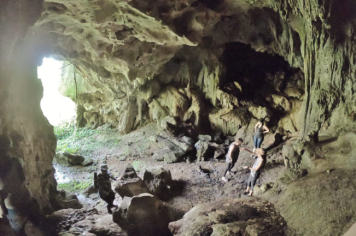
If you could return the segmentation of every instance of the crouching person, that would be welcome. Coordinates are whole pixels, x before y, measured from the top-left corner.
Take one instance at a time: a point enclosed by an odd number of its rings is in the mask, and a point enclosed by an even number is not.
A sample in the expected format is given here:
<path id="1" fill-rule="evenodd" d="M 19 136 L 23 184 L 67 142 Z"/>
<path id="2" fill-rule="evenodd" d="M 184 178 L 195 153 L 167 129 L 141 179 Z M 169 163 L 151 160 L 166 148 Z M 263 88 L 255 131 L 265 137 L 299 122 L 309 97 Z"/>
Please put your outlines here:
<path id="1" fill-rule="evenodd" d="M 114 208 L 118 208 L 117 206 L 113 204 L 113 203 L 115 199 L 115 194 L 112 189 L 111 187 L 111 183 L 110 179 L 114 180 L 118 180 L 109 172 L 106 164 L 103 164 L 100 166 L 101 172 L 98 176 L 97 173 L 94 173 L 94 183 L 95 187 L 99 189 L 99 195 L 101 199 L 105 201 L 108 205 L 107 206 L 108 213 L 112 214 L 112 212 L 111 208 L 116 207 Z"/>

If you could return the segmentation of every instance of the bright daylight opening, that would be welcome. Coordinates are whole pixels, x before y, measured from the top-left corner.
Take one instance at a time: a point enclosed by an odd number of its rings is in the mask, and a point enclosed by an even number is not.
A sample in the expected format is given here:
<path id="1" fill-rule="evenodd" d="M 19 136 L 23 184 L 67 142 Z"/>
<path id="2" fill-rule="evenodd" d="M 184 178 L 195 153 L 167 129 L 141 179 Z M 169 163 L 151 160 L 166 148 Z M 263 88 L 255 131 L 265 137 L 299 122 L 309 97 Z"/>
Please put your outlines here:
<path id="1" fill-rule="evenodd" d="M 41 80 L 43 85 L 44 91 L 43 97 L 41 101 L 41 108 L 44 114 L 47 118 L 51 125 L 56 126 L 66 123 L 70 123 L 74 121 L 76 117 L 76 106 L 74 102 L 69 98 L 62 95 L 59 91 L 61 81 L 62 67 L 65 66 L 62 61 L 59 61 L 52 58 L 44 58 L 42 66 L 38 67 L 38 76 Z"/>

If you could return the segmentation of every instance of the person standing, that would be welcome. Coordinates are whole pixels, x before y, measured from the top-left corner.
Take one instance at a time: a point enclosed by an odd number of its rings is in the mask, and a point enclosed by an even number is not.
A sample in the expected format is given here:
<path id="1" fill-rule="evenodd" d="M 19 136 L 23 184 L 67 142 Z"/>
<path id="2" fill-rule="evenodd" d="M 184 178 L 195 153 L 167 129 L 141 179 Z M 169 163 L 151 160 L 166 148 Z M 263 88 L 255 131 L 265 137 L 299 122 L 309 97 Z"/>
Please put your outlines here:
<path id="1" fill-rule="evenodd" d="M 264 119 L 260 119 L 255 126 L 255 131 L 253 139 L 254 141 L 254 145 L 253 152 L 255 152 L 257 148 L 261 148 L 261 145 L 264 139 L 264 135 L 269 132 L 269 131 L 268 127 L 264 124 Z M 250 156 L 254 157 L 256 156 L 252 155 Z"/>
<path id="2" fill-rule="evenodd" d="M 99 194 L 100 198 L 106 202 L 108 203 L 107 207 L 108 213 L 112 214 L 112 212 L 111 208 L 116 207 L 114 208 L 118 208 L 117 206 L 113 204 L 113 203 L 115 199 L 115 194 L 112 189 L 111 187 L 111 183 L 110 179 L 114 180 L 118 180 L 109 172 L 106 164 L 102 164 L 100 167 L 101 172 L 98 176 L 96 172 L 94 174 L 94 186 L 99 189 Z"/>
<path id="3" fill-rule="evenodd" d="M 227 174 L 231 174 L 231 170 L 234 166 L 237 161 L 240 151 L 239 147 L 240 145 L 243 141 L 241 138 L 238 138 L 236 137 L 234 142 L 230 144 L 228 152 L 226 155 L 227 168 L 226 169 L 222 178 L 223 181 L 227 182 L 226 176 Z"/>
<path id="4" fill-rule="evenodd" d="M 254 187 L 258 178 L 259 178 L 261 169 L 262 169 L 265 164 L 266 160 L 265 152 L 264 150 L 260 148 L 256 149 L 256 153 L 250 151 L 250 150 L 243 148 L 239 149 L 242 150 L 244 150 L 251 153 L 252 154 L 257 157 L 252 167 L 244 166 L 245 169 L 248 169 L 247 168 L 251 170 L 249 178 L 247 184 L 247 188 L 244 193 L 248 193 L 251 197 L 252 196 Z"/>

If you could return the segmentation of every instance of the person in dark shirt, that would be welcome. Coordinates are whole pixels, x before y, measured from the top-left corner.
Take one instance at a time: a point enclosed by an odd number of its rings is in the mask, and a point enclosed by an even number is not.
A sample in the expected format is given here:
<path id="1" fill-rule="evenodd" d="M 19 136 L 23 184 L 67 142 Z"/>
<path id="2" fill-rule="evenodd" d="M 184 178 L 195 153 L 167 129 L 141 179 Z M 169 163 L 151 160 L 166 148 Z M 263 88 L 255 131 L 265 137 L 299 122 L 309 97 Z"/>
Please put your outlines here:
<path id="1" fill-rule="evenodd" d="M 227 168 L 226 169 L 222 178 L 223 181 L 227 182 L 226 176 L 227 174 L 231 174 L 231 170 L 234 166 L 238 159 L 239 154 L 240 152 L 239 148 L 240 144 L 244 141 L 240 138 L 238 138 L 236 137 L 234 142 L 230 144 L 228 152 L 226 155 Z"/>
<path id="2" fill-rule="evenodd" d="M 111 183 L 110 179 L 114 180 L 118 180 L 109 172 L 106 164 L 103 164 L 100 166 L 101 172 L 98 176 L 97 173 L 94 173 L 94 183 L 95 187 L 99 189 L 99 194 L 100 198 L 104 200 L 108 204 L 107 209 L 108 209 L 108 213 L 112 214 L 112 212 L 111 208 L 115 207 L 116 208 L 118 207 L 112 203 L 115 201 L 115 194 L 112 189 L 111 187 Z"/>

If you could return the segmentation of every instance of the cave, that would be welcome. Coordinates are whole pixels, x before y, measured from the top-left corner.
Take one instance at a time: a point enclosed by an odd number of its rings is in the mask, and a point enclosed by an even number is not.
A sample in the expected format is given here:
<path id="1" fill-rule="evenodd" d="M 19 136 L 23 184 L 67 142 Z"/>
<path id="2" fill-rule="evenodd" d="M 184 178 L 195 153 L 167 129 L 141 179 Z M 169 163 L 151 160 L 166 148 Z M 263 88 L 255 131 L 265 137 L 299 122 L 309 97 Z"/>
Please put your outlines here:
<path id="1" fill-rule="evenodd" d="M 356 188 L 354 147 L 356 126 L 354 63 L 355 16 L 351 13 L 355 6 L 350 0 L 340 4 L 334 1 L 313 1 L 306 3 L 295 1 L 270 2 L 256 1 L 131 1 L 99 0 L 86 1 L 50 0 L 3 0 L 0 4 L 0 236 L 47 236 L 64 235 L 113 236 L 204 235 L 208 236 L 249 235 L 293 236 L 298 235 L 355 235 L 356 207 L 353 194 Z M 50 60 L 55 66 L 47 66 Z"/>

